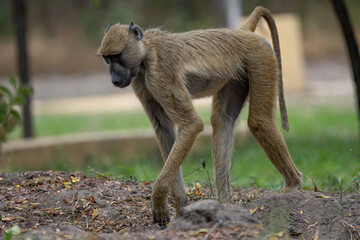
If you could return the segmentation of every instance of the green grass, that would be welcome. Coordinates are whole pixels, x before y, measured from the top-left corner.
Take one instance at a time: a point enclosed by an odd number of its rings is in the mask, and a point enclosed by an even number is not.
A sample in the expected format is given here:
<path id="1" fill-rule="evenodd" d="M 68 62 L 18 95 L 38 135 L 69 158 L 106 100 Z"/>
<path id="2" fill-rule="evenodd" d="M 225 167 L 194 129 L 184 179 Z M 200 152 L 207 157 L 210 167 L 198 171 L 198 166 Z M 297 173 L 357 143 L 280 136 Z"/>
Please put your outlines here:
<path id="1" fill-rule="evenodd" d="M 41 137 L 57 135 L 70 134 L 88 132 L 119 130 L 125 130 L 142 129 L 146 128 L 151 129 L 151 125 L 144 111 L 129 111 L 131 112 L 91 114 L 75 115 L 43 115 L 35 116 L 34 126 L 34 130 L 37 137 Z M 205 124 L 210 124 L 210 112 L 207 110 L 200 110 L 199 113 L 204 120 Z M 18 127 L 9 135 L 9 139 L 16 139 L 21 136 L 20 127 Z"/>
<path id="2" fill-rule="evenodd" d="M 312 107 L 289 111 L 290 133 L 283 133 L 294 161 L 299 169 L 304 175 L 304 188 L 313 188 L 311 178 L 315 182 L 319 189 L 330 190 L 339 190 L 339 179 L 342 179 L 345 187 L 356 179 L 360 180 L 360 153 L 358 137 L 358 120 L 354 110 L 325 107 Z M 45 136 L 96 131 L 106 131 L 126 129 L 152 128 L 145 114 L 141 111 L 127 113 L 71 116 L 37 116 L 35 120 L 35 130 L 38 136 Z M 250 138 L 244 145 L 235 149 L 233 156 L 231 173 L 234 186 L 256 186 L 278 190 L 283 186 L 282 178 L 267 158 L 263 151 L 254 139 Z M 149 157 L 140 156 L 131 163 L 125 164 L 120 161 L 117 155 L 107 157 L 106 161 L 93 161 L 87 166 L 98 171 L 116 176 L 121 175 L 128 177 L 134 174 L 140 181 L 155 180 L 161 170 L 162 164 L 158 159 L 148 159 Z M 205 153 L 190 153 L 183 165 L 183 175 L 194 172 L 184 178 L 187 183 L 199 182 L 209 185 L 207 170 L 212 175 L 211 151 L 210 147 Z M 209 124 L 210 114 L 209 110 L 201 110 L 199 112 L 205 123 Z M 202 169 L 192 172 L 201 166 L 200 159 L 207 160 L 207 166 L 205 170 Z M 73 169 L 63 169 L 62 165 L 57 165 L 58 170 L 64 170 L 73 171 Z M 19 131 L 10 136 L 14 138 L 19 137 Z M 241 116 L 240 120 L 246 119 L 246 113 Z M 353 148 L 353 152 L 348 150 Z"/>

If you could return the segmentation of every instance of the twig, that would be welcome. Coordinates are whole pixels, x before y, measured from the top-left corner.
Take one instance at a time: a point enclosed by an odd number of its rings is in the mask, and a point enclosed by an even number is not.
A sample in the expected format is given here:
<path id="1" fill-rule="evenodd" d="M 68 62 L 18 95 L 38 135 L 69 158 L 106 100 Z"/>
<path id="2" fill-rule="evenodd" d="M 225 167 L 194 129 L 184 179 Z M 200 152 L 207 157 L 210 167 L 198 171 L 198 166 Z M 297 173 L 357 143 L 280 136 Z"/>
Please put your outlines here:
<path id="1" fill-rule="evenodd" d="M 354 187 L 355 184 L 360 184 L 360 178 L 359 180 L 355 180 L 355 178 L 359 177 L 357 176 L 353 178 L 354 182 L 353 182 L 347 186 L 344 190 L 344 193 L 348 188 L 352 187 L 355 192 L 360 193 L 360 191 L 356 189 L 358 188 Z"/>
<path id="2" fill-rule="evenodd" d="M 43 211 L 44 215 L 52 222 L 53 221 L 45 211 Z"/>
<path id="3" fill-rule="evenodd" d="M 219 219 L 217 223 L 215 224 L 214 225 L 210 230 L 204 237 L 204 240 L 207 240 L 210 235 L 215 229 L 217 227 L 222 223 L 222 219 Z"/>
<path id="4" fill-rule="evenodd" d="M 241 175 L 238 175 L 237 177 L 232 180 L 231 179 L 231 183 L 232 183 L 239 179 Z"/>
<path id="5" fill-rule="evenodd" d="M 85 214 L 86 222 L 86 229 L 88 229 L 88 225 L 89 221 L 88 222 L 88 218 Z"/>
<path id="6" fill-rule="evenodd" d="M 189 173 L 184 175 L 183 177 L 185 178 L 186 177 L 197 171 L 201 171 L 200 170 L 201 167 L 199 167 L 195 169 Z"/>
<path id="7" fill-rule="evenodd" d="M 353 239 L 352 234 L 352 232 L 353 231 L 357 232 L 360 238 L 360 231 L 358 230 L 356 230 L 356 228 L 350 224 L 344 221 L 345 220 L 341 220 L 338 222 L 342 223 L 342 224 L 344 227 L 345 228 L 349 231 L 350 235 L 351 239 L 350 237 L 351 240 Z M 352 230 L 352 231 L 351 232 L 350 227 Z"/>
<path id="8" fill-rule="evenodd" d="M 350 239 L 353 240 L 352 233 L 350 229 L 346 227 L 346 225 L 350 225 L 349 224 L 342 220 L 339 222 L 342 223 L 343 227 L 349 231 L 350 235 Z"/>
<path id="9" fill-rule="evenodd" d="M 342 184 L 342 180 L 340 177 L 339 181 L 340 187 L 340 197 L 339 201 L 340 201 L 341 214 L 343 214 L 343 191 L 342 187 L 343 189 Z"/>
<path id="10" fill-rule="evenodd" d="M 74 205 L 72 209 L 72 213 L 74 216 L 76 208 L 78 203 L 80 199 L 77 199 L 77 200 Z"/>
<path id="11" fill-rule="evenodd" d="M 204 173 L 204 172 L 200 170 L 201 168 L 205 169 L 206 167 L 206 162 L 207 164 L 206 160 L 202 159 L 200 159 L 200 161 L 201 165 L 189 173 L 184 175 L 183 177 L 185 178 L 186 177 L 197 171 Z"/>
<path id="12" fill-rule="evenodd" d="M 208 169 L 207 171 L 206 169 L 207 173 L 207 174 L 209 182 L 211 194 L 213 197 L 214 195 L 212 187 L 211 180 L 209 173 Z"/>
<path id="13" fill-rule="evenodd" d="M 360 157 L 356 156 L 358 155 L 354 153 L 353 149 L 349 149 L 349 150 L 352 154 L 352 157 L 358 160 L 360 160 Z"/>

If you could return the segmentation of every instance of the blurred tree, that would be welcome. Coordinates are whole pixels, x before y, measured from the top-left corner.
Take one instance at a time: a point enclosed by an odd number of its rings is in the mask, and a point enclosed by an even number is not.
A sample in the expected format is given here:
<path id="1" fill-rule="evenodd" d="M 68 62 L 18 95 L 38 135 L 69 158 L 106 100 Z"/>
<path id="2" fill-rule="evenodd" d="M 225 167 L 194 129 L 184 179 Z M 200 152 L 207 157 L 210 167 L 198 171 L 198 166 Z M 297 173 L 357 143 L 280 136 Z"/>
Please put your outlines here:
<path id="1" fill-rule="evenodd" d="M 7 2 L 1 2 L 0 5 L 0 34 L 2 37 L 6 36 L 8 37 L 12 32 L 11 24 L 9 24 L 9 19 L 11 19 L 10 14 L 10 4 Z"/>
<path id="2" fill-rule="evenodd" d="M 28 71 L 27 48 L 27 44 L 26 31 L 27 27 L 26 22 L 26 8 L 24 0 L 14 0 L 13 3 L 14 18 L 16 30 L 17 40 L 18 62 L 18 66 L 21 84 L 21 85 L 26 87 L 30 86 L 30 79 Z M 31 108 L 31 100 L 29 96 L 25 96 L 26 100 L 23 104 L 22 114 L 24 119 L 23 130 L 23 138 L 29 138 L 33 137 L 32 119 Z"/>
<path id="3" fill-rule="evenodd" d="M 344 36 L 347 44 L 348 52 L 351 62 L 353 76 L 356 88 L 358 109 L 359 121 L 360 124 L 360 60 L 359 51 L 351 23 L 350 21 L 348 12 L 343 0 L 331 0 L 333 7 L 341 25 Z M 359 129 L 360 131 L 360 126 Z"/>

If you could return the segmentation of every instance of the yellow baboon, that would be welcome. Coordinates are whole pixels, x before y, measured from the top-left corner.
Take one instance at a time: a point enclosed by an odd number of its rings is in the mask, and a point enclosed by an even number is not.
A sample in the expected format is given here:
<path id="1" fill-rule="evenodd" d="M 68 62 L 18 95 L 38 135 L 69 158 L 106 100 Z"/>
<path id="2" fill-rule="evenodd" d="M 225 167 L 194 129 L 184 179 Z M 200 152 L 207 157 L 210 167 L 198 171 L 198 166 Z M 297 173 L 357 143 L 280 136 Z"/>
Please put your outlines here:
<path id="1" fill-rule="evenodd" d="M 230 180 L 230 163 L 233 147 L 233 131 L 235 122 L 249 94 L 249 110 L 248 125 L 250 130 L 264 150 L 268 157 L 283 177 L 285 182 L 283 192 L 299 189 L 302 183 L 302 176 L 293 163 L 283 138 L 275 123 L 275 114 L 276 98 L 279 88 L 279 97 L 283 129 L 288 130 L 287 118 L 282 84 L 280 51 L 276 26 L 268 10 L 258 6 L 239 30 L 219 29 L 198 30 L 181 33 L 171 33 L 158 29 L 149 29 L 143 32 L 137 24 L 123 25 L 118 23 L 108 26 L 98 51 L 108 65 L 112 83 L 116 86 L 123 88 L 131 84 L 135 93 L 141 102 L 154 128 L 157 139 L 165 164 L 153 187 L 152 202 L 153 221 L 165 227 L 169 220 L 169 212 L 167 204 L 167 194 L 171 191 L 176 203 L 177 211 L 186 204 L 187 198 L 181 169 L 181 165 L 191 148 L 197 136 L 203 129 L 204 124 L 196 112 L 191 99 L 209 96 L 213 96 L 211 123 L 213 128 L 213 140 L 212 149 L 215 183 L 218 199 L 223 202 L 231 197 Z M 275 54 L 266 40 L 253 32 L 260 17 L 264 17 L 271 29 Z M 176 135 L 174 130 L 175 123 L 179 129 Z"/>

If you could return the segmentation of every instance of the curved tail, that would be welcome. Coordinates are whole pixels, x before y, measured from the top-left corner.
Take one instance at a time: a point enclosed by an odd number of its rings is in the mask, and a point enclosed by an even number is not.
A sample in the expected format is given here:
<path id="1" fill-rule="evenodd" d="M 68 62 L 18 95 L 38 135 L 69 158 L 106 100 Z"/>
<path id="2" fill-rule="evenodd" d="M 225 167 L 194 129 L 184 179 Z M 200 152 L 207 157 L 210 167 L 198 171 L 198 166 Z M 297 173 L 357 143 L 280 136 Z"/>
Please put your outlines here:
<path id="1" fill-rule="evenodd" d="M 278 91 L 280 110 L 281 117 L 282 127 L 285 131 L 289 131 L 289 126 L 286 106 L 285 101 L 283 85 L 282 72 L 281 56 L 280 51 L 279 40 L 277 28 L 274 20 L 269 10 L 265 8 L 261 7 L 256 7 L 252 13 L 242 25 L 240 29 L 254 32 L 259 21 L 262 16 L 267 23 L 268 27 L 269 27 L 273 44 L 274 50 L 276 56 L 279 74 L 278 85 Z"/>

